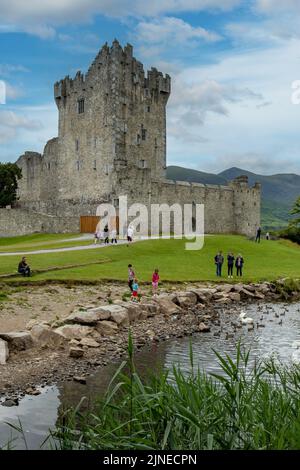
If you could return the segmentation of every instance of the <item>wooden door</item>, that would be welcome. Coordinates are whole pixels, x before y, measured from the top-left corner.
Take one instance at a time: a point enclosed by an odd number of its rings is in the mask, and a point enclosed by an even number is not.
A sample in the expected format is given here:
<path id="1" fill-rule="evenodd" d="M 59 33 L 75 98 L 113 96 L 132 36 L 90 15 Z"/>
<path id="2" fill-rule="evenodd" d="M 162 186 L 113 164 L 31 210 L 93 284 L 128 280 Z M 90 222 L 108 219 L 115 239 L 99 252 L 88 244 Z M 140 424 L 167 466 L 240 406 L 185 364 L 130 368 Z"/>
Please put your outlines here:
<path id="1" fill-rule="evenodd" d="M 80 219 L 80 232 L 83 233 L 95 233 L 97 226 L 100 221 L 100 217 L 98 216 L 81 216 Z"/>

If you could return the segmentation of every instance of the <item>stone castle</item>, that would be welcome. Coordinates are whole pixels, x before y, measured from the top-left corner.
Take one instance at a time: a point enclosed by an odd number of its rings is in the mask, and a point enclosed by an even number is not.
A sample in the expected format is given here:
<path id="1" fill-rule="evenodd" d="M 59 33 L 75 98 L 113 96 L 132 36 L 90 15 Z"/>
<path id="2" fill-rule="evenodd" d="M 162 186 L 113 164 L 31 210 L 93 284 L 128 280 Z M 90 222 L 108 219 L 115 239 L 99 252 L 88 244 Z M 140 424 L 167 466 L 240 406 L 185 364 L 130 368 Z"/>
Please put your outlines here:
<path id="1" fill-rule="evenodd" d="M 33 231 L 57 232 L 62 231 L 79 231 L 79 221 L 81 216 L 95 215 L 97 206 L 102 202 L 111 203 L 118 207 L 119 196 L 127 195 L 129 204 L 136 202 L 148 205 L 154 203 L 180 204 L 203 203 L 205 207 L 205 233 L 230 233 L 253 234 L 260 223 L 260 184 L 250 188 L 246 177 L 241 177 L 224 186 L 217 186 L 166 180 L 166 108 L 171 90 L 171 78 L 153 68 L 145 74 L 143 65 L 133 57 L 133 49 L 129 44 L 123 49 L 116 39 L 110 48 L 106 43 L 98 54 L 85 75 L 78 71 L 74 79 L 67 77 L 54 85 L 54 95 L 59 114 L 58 136 L 47 143 L 43 154 L 28 151 L 18 159 L 17 163 L 22 169 L 23 177 L 20 182 L 18 208 L 24 212 L 23 223 L 28 220 Z"/>

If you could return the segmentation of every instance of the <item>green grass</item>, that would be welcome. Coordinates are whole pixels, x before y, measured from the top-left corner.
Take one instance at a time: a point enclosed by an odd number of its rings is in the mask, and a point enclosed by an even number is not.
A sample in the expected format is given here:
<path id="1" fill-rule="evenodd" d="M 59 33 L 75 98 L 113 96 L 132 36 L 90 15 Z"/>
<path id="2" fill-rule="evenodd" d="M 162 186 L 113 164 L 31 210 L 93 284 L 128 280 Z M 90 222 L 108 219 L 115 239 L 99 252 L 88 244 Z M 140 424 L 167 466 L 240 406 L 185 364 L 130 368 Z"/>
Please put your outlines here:
<path id="1" fill-rule="evenodd" d="M 249 364 L 249 352 L 243 352 L 238 345 L 235 360 L 227 355 L 221 356 L 217 352 L 220 374 L 210 374 L 198 370 L 194 367 L 192 349 L 190 352 L 191 372 L 187 376 L 175 365 L 172 370 L 153 373 L 145 379 L 135 371 L 131 341 L 129 341 L 128 373 L 122 372 L 126 363 L 122 364 L 112 380 L 104 397 L 94 404 L 93 409 L 87 413 L 80 413 L 80 403 L 76 410 L 69 410 L 63 416 L 57 429 L 49 438 L 53 448 L 64 450 L 76 449 L 95 450 L 255 450 L 300 450 L 300 371 L 299 367 L 290 368 L 281 365 L 272 360 L 257 363 L 252 369 Z"/>
<path id="2" fill-rule="evenodd" d="M 221 249 L 225 256 L 230 250 L 236 254 L 241 253 L 245 260 L 243 281 L 273 280 L 284 277 L 300 277 L 300 246 L 284 241 L 263 241 L 259 245 L 241 236 L 224 235 L 206 236 L 204 248 L 199 251 L 185 251 L 185 240 L 153 240 L 136 243 L 129 247 L 125 245 L 111 246 L 97 250 L 87 250 L 70 252 L 35 255 L 28 255 L 28 261 L 33 269 L 45 269 L 57 266 L 61 267 L 80 264 L 100 262 L 108 258 L 109 262 L 81 267 L 74 267 L 57 271 L 38 274 L 32 277 L 30 281 L 55 280 L 98 281 L 102 279 L 126 281 L 127 277 L 127 267 L 129 263 L 133 264 L 139 281 L 150 281 L 153 270 L 159 268 L 162 281 L 205 281 L 216 280 L 214 261 L 214 257 L 217 251 Z M 7 274 L 15 272 L 20 256 L 0 256 L 0 274 Z M 223 281 L 226 277 L 226 266 L 224 265 Z M 19 278 L 17 279 L 26 282 L 26 280 Z"/>
<path id="3" fill-rule="evenodd" d="M 91 240 L 89 241 L 79 241 L 75 240 L 81 235 L 75 234 L 34 234 L 32 235 L 0 238 L 0 252 L 23 252 L 47 249 L 52 249 L 63 248 L 71 246 L 78 246 L 91 244 Z M 65 241 L 70 239 L 74 239 L 71 241 Z"/>

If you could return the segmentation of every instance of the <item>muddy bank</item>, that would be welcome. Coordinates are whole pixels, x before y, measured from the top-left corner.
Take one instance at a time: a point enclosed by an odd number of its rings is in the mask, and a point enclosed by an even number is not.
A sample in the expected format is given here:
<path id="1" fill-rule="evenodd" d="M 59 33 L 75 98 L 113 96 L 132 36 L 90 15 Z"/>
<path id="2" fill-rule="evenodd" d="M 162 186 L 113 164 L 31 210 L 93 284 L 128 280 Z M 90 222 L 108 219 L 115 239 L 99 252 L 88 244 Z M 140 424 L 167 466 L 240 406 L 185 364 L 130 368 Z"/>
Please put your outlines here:
<path id="1" fill-rule="evenodd" d="M 164 286 L 158 298 L 153 299 L 148 286 L 142 289 L 142 303 L 135 305 L 128 301 L 128 294 L 126 284 L 111 284 L 96 286 L 73 286 L 29 287 L 21 290 L 8 292 L 8 298 L 1 303 L 0 322 L 0 334 L 26 330 L 33 339 L 32 344 L 22 350 L 8 342 L 9 348 L 9 357 L 6 364 L 1 365 L 0 390 L 2 401 L 7 405 L 17 405 L 19 399 L 26 394 L 39 394 L 40 388 L 65 380 L 85 380 L 86 376 L 99 367 L 126 355 L 129 328 L 131 328 L 137 350 L 148 343 L 163 341 L 173 337 L 179 337 L 207 331 L 212 327 L 216 336 L 222 327 L 219 317 L 221 312 L 231 314 L 233 323 L 238 327 L 238 315 L 245 303 L 253 302 L 276 301 L 281 299 L 285 289 L 280 290 L 278 285 L 268 283 L 247 285 L 231 285 L 193 284 L 174 286 Z M 100 316 L 98 321 L 90 314 L 100 309 Z M 286 295 L 295 300 L 298 294 L 295 290 Z M 78 357 L 70 357 L 71 348 L 78 352 Z M 62 335 L 52 341 L 52 333 Z"/>

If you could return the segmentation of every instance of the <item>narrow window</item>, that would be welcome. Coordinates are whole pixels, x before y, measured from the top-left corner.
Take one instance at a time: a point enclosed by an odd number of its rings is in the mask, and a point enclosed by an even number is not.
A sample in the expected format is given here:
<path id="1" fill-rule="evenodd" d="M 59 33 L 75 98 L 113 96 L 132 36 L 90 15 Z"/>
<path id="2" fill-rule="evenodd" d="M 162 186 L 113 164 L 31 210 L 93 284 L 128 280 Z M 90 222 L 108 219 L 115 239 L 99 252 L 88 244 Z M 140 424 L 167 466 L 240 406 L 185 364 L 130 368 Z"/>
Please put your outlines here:
<path id="1" fill-rule="evenodd" d="M 50 170 L 51 166 L 49 161 L 48 166 L 48 170 Z"/>
<path id="2" fill-rule="evenodd" d="M 137 134 L 137 144 L 139 145 L 141 142 L 141 138 L 140 134 Z"/>
<path id="3" fill-rule="evenodd" d="M 145 160 L 140 160 L 140 168 L 147 168 L 147 165 Z"/>
<path id="4" fill-rule="evenodd" d="M 96 170 L 97 170 L 97 162 L 98 161 L 94 160 L 94 164 L 93 169 Z"/>
<path id="5" fill-rule="evenodd" d="M 146 129 L 143 128 L 142 131 L 142 140 L 145 141 L 146 139 L 146 133 L 147 133 Z"/>
<path id="6" fill-rule="evenodd" d="M 97 145 L 97 138 L 94 138 L 94 146 L 96 149 Z"/>
<path id="7" fill-rule="evenodd" d="M 78 172 L 80 169 L 80 162 L 78 161 L 76 162 L 77 170 Z"/>
<path id="8" fill-rule="evenodd" d="M 150 113 L 151 109 L 151 107 L 149 105 L 147 108 L 147 112 Z"/>
<path id="9" fill-rule="evenodd" d="M 76 151 L 79 151 L 79 141 L 77 138 L 75 142 L 75 147 Z"/>
<path id="10" fill-rule="evenodd" d="M 119 208 L 119 199 L 114 199 L 113 204 L 115 208 Z"/>
<path id="11" fill-rule="evenodd" d="M 78 102 L 78 112 L 79 114 L 83 114 L 85 110 L 85 103 L 84 99 L 79 99 Z"/>
<path id="12" fill-rule="evenodd" d="M 107 164 L 105 164 L 105 174 L 108 175 L 109 173 L 109 165 Z"/>

